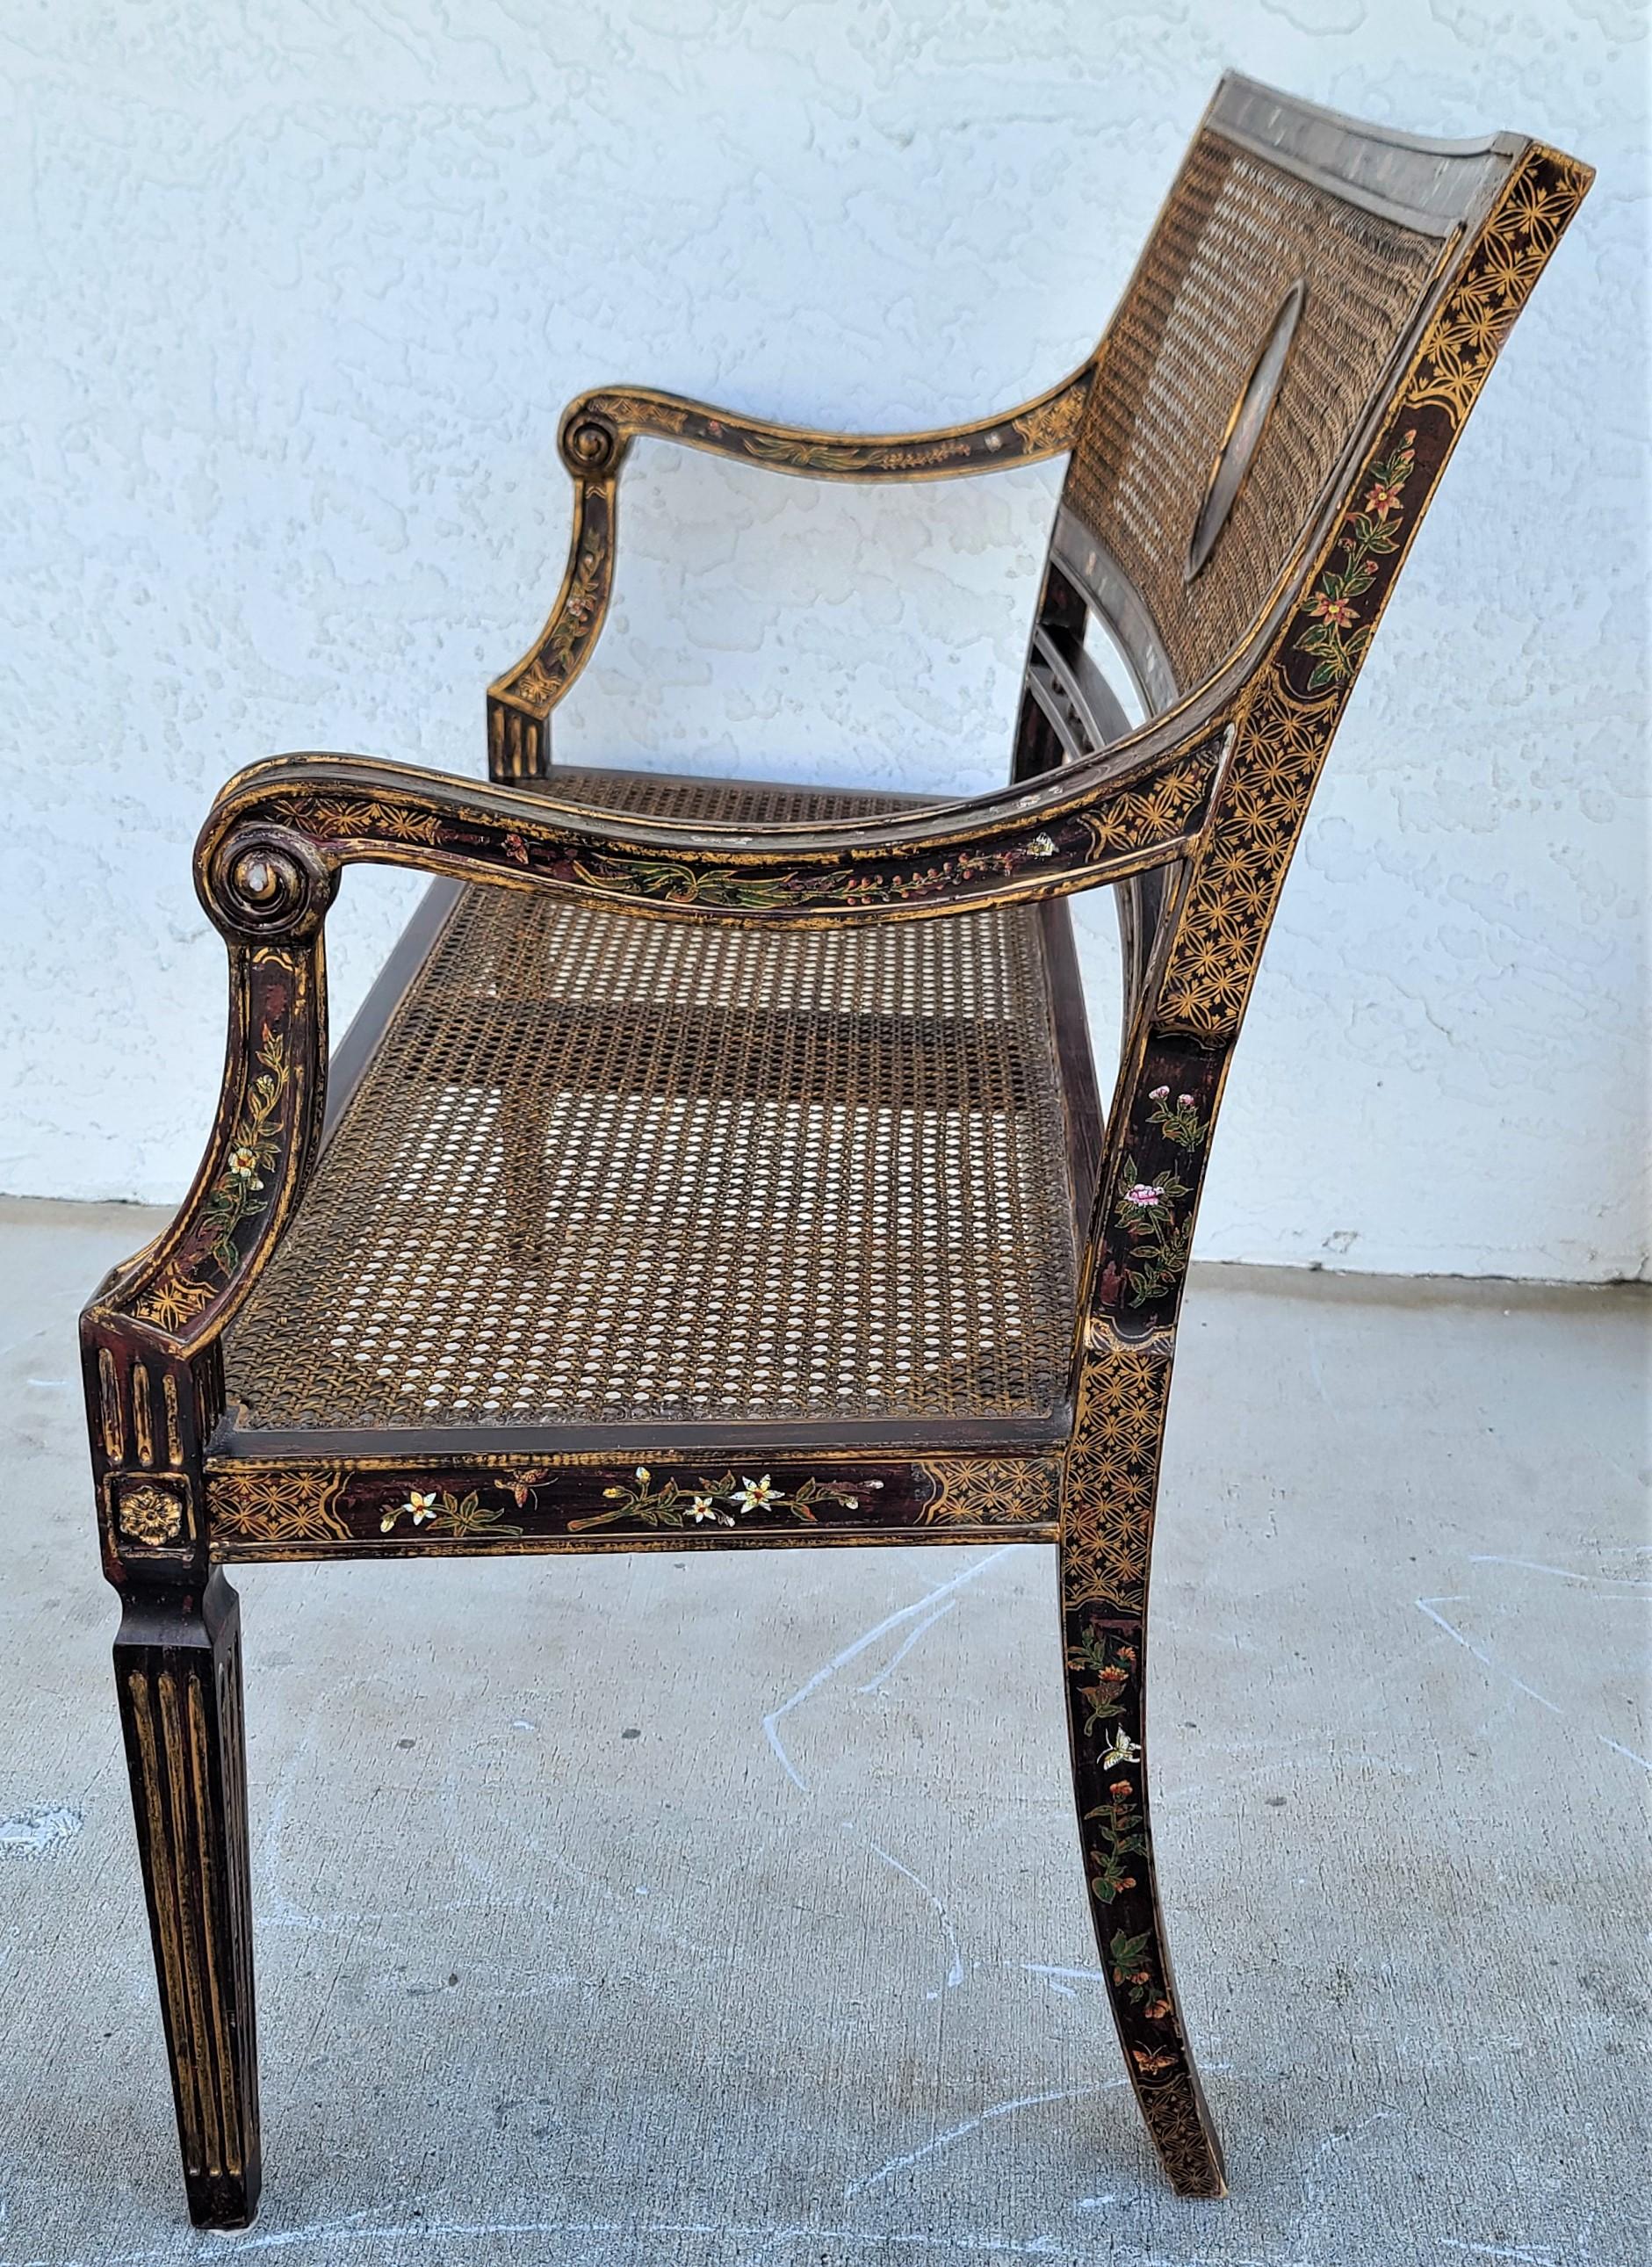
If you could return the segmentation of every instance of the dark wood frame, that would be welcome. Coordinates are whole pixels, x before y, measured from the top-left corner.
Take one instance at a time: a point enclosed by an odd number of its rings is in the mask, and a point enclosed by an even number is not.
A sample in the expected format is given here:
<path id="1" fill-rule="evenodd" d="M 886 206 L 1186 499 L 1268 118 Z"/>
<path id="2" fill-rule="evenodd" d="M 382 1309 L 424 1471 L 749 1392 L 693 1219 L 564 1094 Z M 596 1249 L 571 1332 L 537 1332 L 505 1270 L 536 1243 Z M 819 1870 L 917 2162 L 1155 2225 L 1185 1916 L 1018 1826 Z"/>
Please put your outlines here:
<path id="1" fill-rule="evenodd" d="M 809 477 L 944 479 L 1068 451 L 1108 350 L 1019 410 L 936 433 L 845 438 L 772 425 L 639 387 L 582 395 L 563 419 L 560 447 L 576 488 L 570 565 L 545 632 L 488 694 L 489 783 L 353 756 L 292 756 L 253 765 L 224 789 L 199 839 L 196 884 L 230 950 L 230 1020 L 224 1087 L 207 1155 L 172 1226 L 100 1286 L 83 1316 L 85 1382 L 104 1568 L 126 1603 L 115 1659 L 191 2212 L 202 2225 L 245 2224 L 258 2199 L 258 2132 L 238 1615 L 222 1566 L 234 1559 L 1035 1537 L 1058 1545 L 1076 1789 L 1099 1945 L 1131 2077 L 1169 2177 L 1185 2196 L 1222 2194 L 1222 2161 L 1177 2002 L 1151 1860 L 1143 1709 L 1149 1555 L 1186 1255 L 1225 1075 L 1287 868 L 1365 641 L 1328 682 L 1303 646 L 1318 588 L 1372 480 L 1400 465 L 1404 495 L 1364 613 L 1373 622 L 1496 351 L 1591 176 L 1571 158 L 1516 136 L 1450 146 L 1360 128 L 1230 78 L 1202 129 L 1439 239 L 1435 280 L 1339 469 L 1239 646 L 1198 686 L 1179 685 L 1142 599 L 1080 521 L 1061 510 L 1036 617 L 1011 781 L 993 795 L 851 822 L 744 828 L 645 822 L 558 795 L 548 723 L 599 634 L 611 586 L 619 476 L 629 444 L 649 436 Z M 224 1405 L 222 1339 L 292 1219 L 334 1115 L 464 882 L 539 891 L 649 918 L 762 926 L 919 919 L 1028 899 L 1039 902 L 1068 1097 L 1070 1152 L 1087 1214 L 1068 1402 L 1048 1424 L 576 1427 L 541 1434 L 243 1434 Z M 419 868 L 439 878 L 328 1075 L 322 925 L 341 867 L 363 860 Z M 660 1482 L 755 1455 L 810 1515 L 669 1532 L 604 1493 L 645 1460 Z M 1125 1040 L 1111 1110 L 1098 1106 L 1063 897 L 1104 882 L 1118 888 L 1126 957 Z M 509 1534 L 381 1531 L 381 1508 L 421 1484 L 515 1507 Z M 1175 1172 L 1184 1192 L 1167 1252 L 1144 1273 L 1125 1185 Z M 1088 619 L 1098 618 L 1128 657 L 1153 715 L 1133 731 L 1082 647 Z M 252 1129 L 274 1156 L 256 1200 L 224 1210 L 226 1178 Z M 1255 401 L 1235 405 L 1234 447 L 1267 421 Z"/>

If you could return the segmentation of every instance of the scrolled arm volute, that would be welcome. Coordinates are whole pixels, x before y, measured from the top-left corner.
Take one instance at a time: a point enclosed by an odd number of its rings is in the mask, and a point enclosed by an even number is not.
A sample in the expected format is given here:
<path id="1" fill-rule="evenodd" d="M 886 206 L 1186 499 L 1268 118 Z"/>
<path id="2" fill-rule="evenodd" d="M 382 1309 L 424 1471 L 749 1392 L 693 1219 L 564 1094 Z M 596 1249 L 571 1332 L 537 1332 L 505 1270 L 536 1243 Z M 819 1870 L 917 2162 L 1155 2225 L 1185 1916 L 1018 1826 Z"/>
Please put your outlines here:
<path id="1" fill-rule="evenodd" d="M 619 474 L 632 440 L 651 437 L 789 474 L 835 481 L 904 481 L 951 479 L 1047 459 L 1070 450 L 1077 434 L 1095 368 L 1090 361 L 1044 393 L 999 415 L 930 431 L 863 436 L 834 435 L 767 422 L 650 388 L 598 388 L 575 398 L 560 422 L 559 451 L 576 488 L 569 566 L 547 624 L 525 656 L 488 688 L 489 767 L 500 781 L 541 776 L 546 767 L 547 719 L 586 662 L 601 631 L 612 589 Z"/>

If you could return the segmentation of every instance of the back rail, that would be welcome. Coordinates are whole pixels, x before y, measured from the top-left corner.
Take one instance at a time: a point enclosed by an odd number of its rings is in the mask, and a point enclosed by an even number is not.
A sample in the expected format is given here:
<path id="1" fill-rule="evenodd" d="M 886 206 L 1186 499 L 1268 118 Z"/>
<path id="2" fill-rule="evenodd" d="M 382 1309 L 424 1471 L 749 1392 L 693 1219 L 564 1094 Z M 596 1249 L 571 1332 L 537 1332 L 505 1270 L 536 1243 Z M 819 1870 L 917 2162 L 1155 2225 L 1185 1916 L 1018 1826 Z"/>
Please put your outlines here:
<path id="1" fill-rule="evenodd" d="M 1312 104 L 1291 99 L 1236 73 L 1222 79 L 1205 120 L 1206 128 L 1354 206 L 1422 233 L 1446 238 L 1484 209 L 1523 145 L 1518 137 L 1500 134 L 1464 141 L 1429 139 L 1353 120 Z"/>

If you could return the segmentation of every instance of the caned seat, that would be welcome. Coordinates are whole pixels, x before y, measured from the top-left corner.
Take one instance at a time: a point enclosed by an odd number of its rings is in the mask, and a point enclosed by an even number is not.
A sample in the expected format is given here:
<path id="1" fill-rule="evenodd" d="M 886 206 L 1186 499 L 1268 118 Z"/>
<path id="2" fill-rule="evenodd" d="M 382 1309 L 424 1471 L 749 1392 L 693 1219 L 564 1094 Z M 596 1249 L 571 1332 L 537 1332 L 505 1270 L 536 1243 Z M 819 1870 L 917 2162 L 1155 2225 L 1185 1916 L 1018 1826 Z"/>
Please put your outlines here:
<path id="1" fill-rule="evenodd" d="M 942 1447 L 951 1420 L 1054 1440 L 1064 1429 L 1078 1236 L 1044 924 L 1039 906 L 988 907 L 933 921 L 773 932 L 659 922 L 480 884 L 436 884 L 426 921 L 435 937 L 380 1030 L 377 1000 L 365 1011 L 362 1070 L 339 1104 L 304 1208 L 224 1339 L 227 1394 L 244 1435 L 372 1428 L 641 1426 L 814 1420 L 863 1441 L 928 1433 Z M 558 794 L 694 817 L 849 818 L 899 806 L 896 797 L 563 770 Z"/>
<path id="2" fill-rule="evenodd" d="M 1168 2178 L 1183 2196 L 1221 2196 L 1223 2161 L 1174 1984 L 1152 1860 L 1145 1711 L 1149 1556 L 1172 1360 L 1198 1201 L 1230 1061 L 1320 767 L 1414 532 L 1505 337 L 1589 186 L 1589 169 L 1529 138 L 1436 143 L 1352 122 L 1232 77 L 1222 82 L 1106 334 L 1078 370 L 1017 408 L 932 433 L 833 437 L 635 386 L 581 394 L 558 437 L 574 496 L 568 571 L 544 630 L 488 692 L 485 781 L 346 755 L 269 758 L 224 787 L 196 845 L 195 885 L 230 950 L 230 1036 L 217 1118 L 195 1183 L 172 1226 L 96 1291 L 81 1320 L 90 1437 L 105 1569 L 124 1599 L 116 1669 L 191 2215 L 213 2227 L 250 2219 L 261 2180 L 238 1603 L 222 1569 L 238 1560 L 1023 1539 L 1057 1546 L 1061 1658 L 1084 1884 L 1127 2071 Z M 621 474 L 631 450 L 659 443 L 713 452 L 758 473 L 868 481 L 946 479 L 1058 456 L 1069 461 L 1039 585 L 1006 784 L 973 800 L 934 801 L 557 766 L 551 723 L 601 633 L 612 589 Z M 335 1056 L 328 1057 L 323 928 L 341 872 L 363 860 L 422 869 L 432 887 Z M 1099 1103 L 1066 898 L 1112 888 L 1122 941 L 1124 1030 L 1109 1108 Z"/>

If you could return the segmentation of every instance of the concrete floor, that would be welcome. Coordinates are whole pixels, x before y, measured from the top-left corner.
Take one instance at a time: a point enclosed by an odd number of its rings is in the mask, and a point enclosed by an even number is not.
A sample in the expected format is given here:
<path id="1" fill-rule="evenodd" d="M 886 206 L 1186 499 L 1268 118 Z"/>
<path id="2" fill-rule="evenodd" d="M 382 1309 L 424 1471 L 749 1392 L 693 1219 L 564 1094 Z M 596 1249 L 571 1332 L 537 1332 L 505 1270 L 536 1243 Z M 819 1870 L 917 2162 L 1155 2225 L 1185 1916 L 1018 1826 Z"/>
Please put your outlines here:
<path id="1" fill-rule="evenodd" d="M 1179 2204 L 1161 2188 L 1123 2080 L 1084 1914 L 1057 1703 L 1051 1553 L 1033 1547 L 243 1570 L 266 2131 L 265 2206 L 248 2235 L 195 2236 L 184 2219 L 107 1661 L 114 1613 L 94 1559 L 70 1324 L 80 1296 L 155 1221 L 128 1207 L 0 1207 L 7 1449 L 0 1659 L 0 2262 L 6 2267 L 269 2259 L 284 2266 L 889 2267 L 1001 2258 L 1210 2267 L 1630 2266 L 1647 2258 L 1644 2106 L 1642 1645 L 1652 1570 L 1644 1489 L 1645 1305 L 1633 1296 L 1208 1270 L 1193 1284 L 1173 1416 L 1155 1604 L 1159 1842 L 1182 1984 L 1230 2157 L 1230 2201 Z"/>

